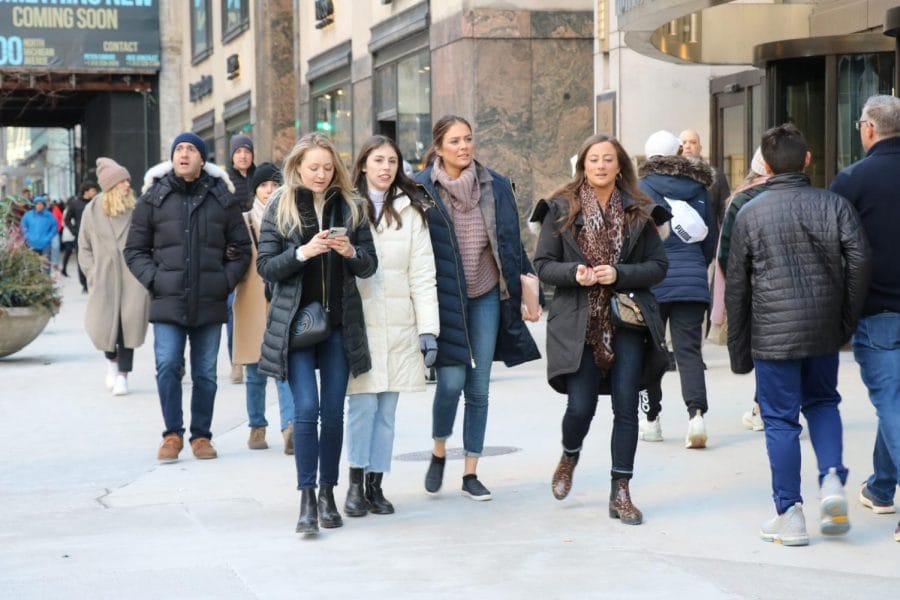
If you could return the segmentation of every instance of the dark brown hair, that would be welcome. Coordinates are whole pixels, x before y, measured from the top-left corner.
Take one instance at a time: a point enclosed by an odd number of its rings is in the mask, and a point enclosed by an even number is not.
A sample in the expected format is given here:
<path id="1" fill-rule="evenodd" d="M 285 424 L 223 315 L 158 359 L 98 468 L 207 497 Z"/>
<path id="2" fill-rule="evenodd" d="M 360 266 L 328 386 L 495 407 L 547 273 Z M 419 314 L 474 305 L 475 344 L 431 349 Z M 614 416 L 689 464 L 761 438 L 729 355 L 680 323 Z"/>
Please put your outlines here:
<path id="1" fill-rule="evenodd" d="M 371 223 L 376 223 L 376 218 L 374 206 L 368 195 L 368 186 L 364 169 L 369 155 L 376 149 L 385 145 L 391 146 L 398 158 L 398 169 L 395 177 L 385 194 L 384 199 L 383 215 L 388 226 L 395 222 L 397 230 L 403 227 L 400 215 L 393 207 L 393 200 L 401 194 L 407 195 L 413 207 L 422 217 L 424 222 L 425 214 L 420 192 L 415 183 L 403 171 L 404 160 L 401 152 L 394 140 L 387 136 L 381 135 L 373 135 L 364 142 L 354 164 L 352 171 L 352 180 L 358 192 L 366 202 L 366 209 Z"/>
<path id="2" fill-rule="evenodd" d="M 808 149 L 808 145 L 801 131 L 792 123 L 786 123 L 767 130 L 762 136 L 760 146 L 763 157 L 774 175 L 793 172 L 804 172 L 806 155 Z"/>
<path id="3" fill-rule="evenodd" d="M 465 118 L 455 115 L 445 115 L 438 120 L 434 125 L 432 129 L 432 142 L 422 162 L 427 166 L 431 165 L 436 156 L 437 149 L 443 144 L 443 140 L 447 132 L 451 126 L 457 123 L 463 123 L 469 128 L 470 132 L 474 131 L 471 125 Z"/>
<path id="4" fill-rule="evenodd" d="M 579 193 L 580 187 L 586 183 L 584 164 L 589 150 L 592 146 L 605 142 L 612 144 L 615 149 L 620 172 L 616 178 L 615 187 L 621 192 L 628 195 L 635 201 L 635 205 L 625 212 L 626 222 L 630 223 L 636 220 L 649 220 L 649 214 L 640 208 L 653 202 L 639 188 L 635 168 L 630 158 L 618 140 L 602 134 L 595 134 L 586 139 L 579 150 L 573 179 L 554 192 L 552 196 L 565 199 L 568 203 L 568 214 L 562 227 L 571 229 L 582 207 Z"/>

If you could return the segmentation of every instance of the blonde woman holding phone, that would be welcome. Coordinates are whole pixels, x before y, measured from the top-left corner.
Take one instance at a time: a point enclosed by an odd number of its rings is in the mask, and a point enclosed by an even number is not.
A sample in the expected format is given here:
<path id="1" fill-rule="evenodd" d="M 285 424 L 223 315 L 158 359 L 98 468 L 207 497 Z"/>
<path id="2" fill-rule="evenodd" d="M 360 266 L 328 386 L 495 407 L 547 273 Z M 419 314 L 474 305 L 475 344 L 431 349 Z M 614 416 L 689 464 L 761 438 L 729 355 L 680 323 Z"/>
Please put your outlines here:
<path id="1" fill-rule="evenodd" d="M 283 169 L 283 185 L 269 203 L 261 224 L 257 263 L 258 272 L 272 286 L 272 299 L 259 365 L 260 373 L 289 381 L 294 399 L 294 446 L 301 506 L 296 532 L 315 535 L 320 526 L 327 528 L 341 527 L 343 521 L 334 501 L 333 489 L 337 484 L 343 437 L 343 406 L 349 375 L 358 376 L 371 368 L 361 300 L 355 279 L 372 277 L 378 264 L 364 205 L 354 193 L 349 175 L 328 138 L 313 132 L 302 137 L 287 156 Z M 325 339 L 311 346 L 292 349 L 291 332 L 294 319 L 314 302 L 323 305 L 329 330 Z M 316 368 L 321 382 L 317 385 Z"/>

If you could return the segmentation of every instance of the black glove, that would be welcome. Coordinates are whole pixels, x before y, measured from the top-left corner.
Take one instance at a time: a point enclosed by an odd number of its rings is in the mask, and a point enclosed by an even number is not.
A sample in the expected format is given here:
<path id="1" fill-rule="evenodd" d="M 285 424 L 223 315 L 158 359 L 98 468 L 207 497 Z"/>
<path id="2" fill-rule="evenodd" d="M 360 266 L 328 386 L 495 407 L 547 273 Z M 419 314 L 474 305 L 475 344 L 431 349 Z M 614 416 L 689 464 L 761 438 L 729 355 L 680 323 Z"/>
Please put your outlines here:
<path id="1" fill-rule="evenodd" d="M 420 344 L 420 350 L 423 354 L 425 367 L 428 368 L 432 367 L 436 361 L 438 349 L 436 337 L 431 334 L 422 334 L 419 336 Z"/>

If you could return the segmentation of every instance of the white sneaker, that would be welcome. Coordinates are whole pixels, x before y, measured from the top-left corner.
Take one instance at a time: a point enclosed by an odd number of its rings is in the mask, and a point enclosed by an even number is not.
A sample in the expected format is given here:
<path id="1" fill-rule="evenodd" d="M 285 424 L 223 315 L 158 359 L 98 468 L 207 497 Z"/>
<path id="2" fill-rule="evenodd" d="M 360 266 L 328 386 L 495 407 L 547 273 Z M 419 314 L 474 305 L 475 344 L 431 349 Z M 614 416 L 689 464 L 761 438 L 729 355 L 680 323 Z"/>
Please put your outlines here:
<path id="1" fill-rule="evenodd" d="M 114 361 L 108 361 L 108 366 L 106 375 L 105 380 L 105 384 L 108 389 L 113 389 L 118 373 L 118 369 L 117 362 L 113 360 Z"/>
<path id="2" fill-rule="evenodd" d="M 753 431 L 764 431 L 764 425 L 761 416 L 749 410 L 742 415 L 742 423 L 744 427 Z"/>
<path id="3" fill-rule="evenodd" d="M 688 430 L 686 436 L 685 447 L 689 449 L 701 449 L 706 447 L 707 439 L 703 417 L 698 410 L 690 420 Z"/>
<path id="4" fill-rule="evenodd" d="M 820 490 L 820 529 L 823 535 L 842 535 L 850 529 L 850 524 L 848 516 L 848 507 L 843 485 L 835 467 L 831 467 L 823 478 Z"/>
<path id="5" fill-rule="evenodd" d="M 639 439 L 648 442 L 663 442 L 663 437 L 661 431 L 661 425 L 659 416 L 653 421 L 648 420 L 646 414 L 639 410 Z"/>
<path id="6" fill-rule="evenodd" d="M 806 529 L 805 518 L 802 511 L 802 504 L 797 502 L 784 513 L 775 517 L 764 524 L 761 528 L 760 535 L 763 540 L 789 546 L 805 546 L 809 544 L 809 537 Z"/>
<path id="7" fill-rule="evenodd" d="M 127 376 L 122 374 L 118 374 L 115 378 L 114 384 L 112 388 L 112 396 L 123 396 L 129 393 L 127 381 Z"/>

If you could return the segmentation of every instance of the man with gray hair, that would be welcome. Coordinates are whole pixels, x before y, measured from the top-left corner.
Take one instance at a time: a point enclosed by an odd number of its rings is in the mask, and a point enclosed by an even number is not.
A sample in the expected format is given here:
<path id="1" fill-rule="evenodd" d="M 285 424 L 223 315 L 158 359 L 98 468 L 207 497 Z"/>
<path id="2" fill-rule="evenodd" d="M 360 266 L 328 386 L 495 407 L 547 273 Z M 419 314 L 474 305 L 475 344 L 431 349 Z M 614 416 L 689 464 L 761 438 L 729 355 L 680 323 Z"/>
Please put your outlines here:
<path id="1" fill-rule="evenodd" d="M 866 156 L 838 173 L 831 185 L 831 190 L 847 198 L 858 212 L 871 246 L 872 262 L 872 275 L 862 314 L 853 338 L 853 350 L 878 418 L 878 428 L 873 456 L 874 472 L 862 486 L 859 498 L 862 504 L 878 514 L 895 513 L 894 496 L 900 477 L 900 261 L 900 237 L 896 234 L 900 219 L 900 98 L 879 94 L 868 99 L 856 124 Z M 894 532 L 894 539 L 900 543 L 900 522 Z"/>

